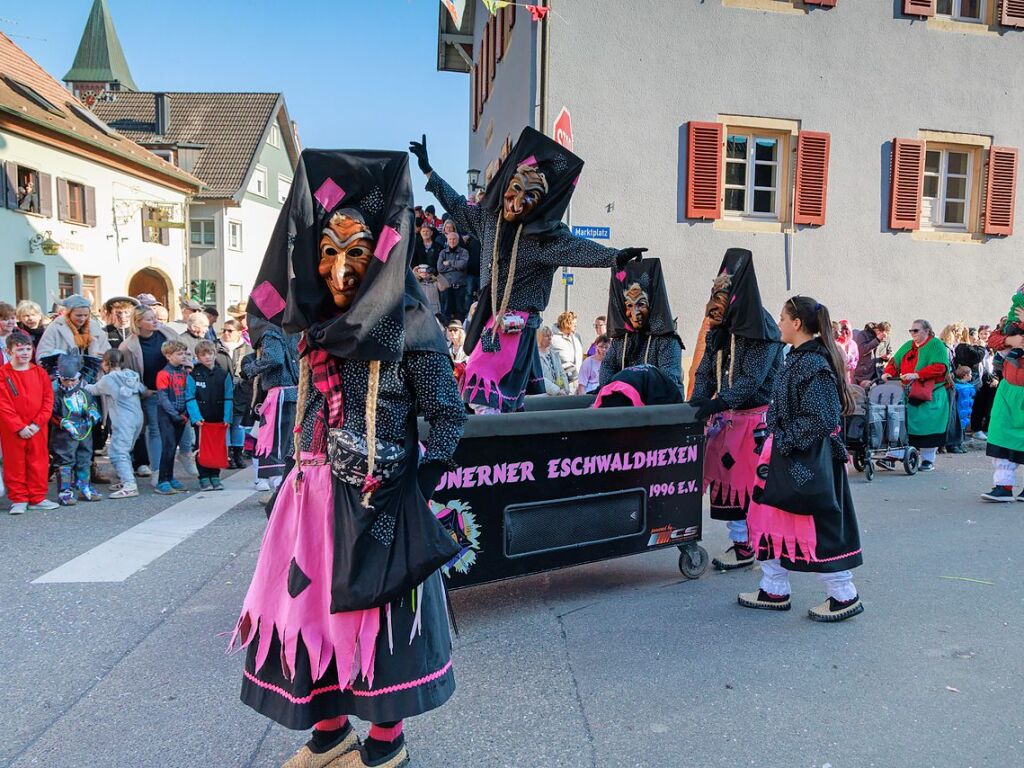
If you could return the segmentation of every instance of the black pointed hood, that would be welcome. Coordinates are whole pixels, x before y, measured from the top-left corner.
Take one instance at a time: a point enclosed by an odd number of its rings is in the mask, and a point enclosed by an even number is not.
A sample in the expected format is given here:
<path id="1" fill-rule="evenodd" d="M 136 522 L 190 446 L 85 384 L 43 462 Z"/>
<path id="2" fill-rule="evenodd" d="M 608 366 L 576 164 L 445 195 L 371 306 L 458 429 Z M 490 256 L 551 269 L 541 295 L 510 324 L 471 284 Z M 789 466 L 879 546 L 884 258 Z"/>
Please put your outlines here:
<path id="1" fill-rule="evenodd" d="M 763 306 L 754 267 L 752 252 L 746 249 L 730 248 L 726 252 L 717 275 L 727 273 L 732 277 L 729 292 L 729 302 L 722 325 L 711 332 L 713 349 L 723 349 L 730 335 L 751 339 L 778 342 L 782 339 L 777 323 L 773 317 Z"/>
<path id="2" fill-rule="evenodd" d="M 499 217 L 502 211 L 504 194 L 519 165 L 526 163 L 534 166 L 544 174 L 549 190 L 523 224 L 523 235 L 541 237 L 552 234 L 559 229 L 584 164 L 583 160 L 553 140 L 531 127 L 526 127 L 496 174 L 487 186 L 480 206 Z"/>
<path id="3" fill-rule="evenodd" d="M 631 261 L 621 270 L 612 267 L 609 294 L 609 303 L 607 316 L 608 336 L 612 338 L 620 338 L 634 331 L 627 317 L 625 307 L 625 291 L 635 284 L 648 295 L 650 310 L 648 324 L 644 333 L 654 336 L 674 336 L 678 338 L 675 319 L 672 313 L 660 260 L 656 258 L 644 259 L 640 261 Z"/>
<path id="4" fill-rule="evenodd" d="M 303 150 L 290 192 L 279 216 L 248 304 L 250 314 L 294 334 L 306 330 L 309 345 L 341 358 L 367 360 L 398 361 L 405 350 L 447 352 L 437 321 L 425 309 L 425 301 L 409 270 L 415 241 L 408 153 L 371 150 Z M 372 233 L 375 244 L 374 257 L 349 309 L 340 312 L 334 305 L 330 291 L 318 272 L 320 237 L 333 212 L 344 210 L 362 219 Z"/>

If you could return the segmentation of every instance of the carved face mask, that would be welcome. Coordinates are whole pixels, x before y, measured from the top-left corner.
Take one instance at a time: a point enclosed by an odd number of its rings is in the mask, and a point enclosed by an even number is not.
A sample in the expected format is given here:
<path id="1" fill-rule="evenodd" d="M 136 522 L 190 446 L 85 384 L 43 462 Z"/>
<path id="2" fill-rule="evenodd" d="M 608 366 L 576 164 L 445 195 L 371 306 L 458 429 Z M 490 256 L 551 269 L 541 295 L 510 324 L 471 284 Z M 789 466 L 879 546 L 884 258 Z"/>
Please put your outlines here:
<path id="1" fill-rule="evenodd" d="M 547 181 L 543 173 L 532 166 L 526 165 L 520 165 L 510 181 L 503 197 L 503 217 L 506 222 L 514 223 L 524 221 L 537 206 L 548 189 Z"/>
<path id="2" fill-rule="evenodd" d="M 634 329 L 638 331 L 643 330 L 647 325 L 650 313 L 649 295 L 644 291 L 638 283 L 632 283 L 624 293 L 626 315 Z"/>
<path id="3" fill-rule="evenodd" d="M 320 259 L 318 271 L 330 290 L 335 306 L 343 310 L 350 307 L 369 266 L 375 244 L 370 231 L 363 222 L 342 212 L 335 212 L 323 230 L 320 242 Z"/>
<path id="4" fill-rule="evenodd" d="M 724 321 L 725 315 L 728 308 L 729 296 L 729 290 L 731 286 L 731 276 L 727 274 L 717 276 L 714 282 L 711 296 L 706 306 L 706 315 L 710 328 L 719 328 Z"/>

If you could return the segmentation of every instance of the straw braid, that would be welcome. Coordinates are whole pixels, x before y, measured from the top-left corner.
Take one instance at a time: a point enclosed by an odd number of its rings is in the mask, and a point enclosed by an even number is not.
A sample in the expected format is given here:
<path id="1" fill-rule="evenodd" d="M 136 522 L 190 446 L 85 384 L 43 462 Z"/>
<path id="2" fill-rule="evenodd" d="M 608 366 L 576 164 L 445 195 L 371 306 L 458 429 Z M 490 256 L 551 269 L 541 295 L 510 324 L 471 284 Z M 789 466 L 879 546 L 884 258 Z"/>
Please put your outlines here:
<path id="1" fill-rule="evenodd" d="M 628 339 L 628 337 L 623 337 L 623 345 L 622 360 L 620 366 L 620 370 L 625 369 L 626 357 L 626 350 Z M 644 356 L 644 365 L 648 364 L 650 348 L 653 338 L 649 335 Z M 721 360 L 719 357 L 719 378 L 721 374 L 720 372 Z"/>
<path id="2" fill-rule="evenodd" d="M 509 265 L 509 269 L 505 285 L 504 293 L 499 303 L 498 284 L 498 250 L 500 237 L 501 221 L 500 216 L 497 220 L 491 264 L 491 289 L 492 311 L 494 311 L 494 327 L 502 328 L 510 297 L 515 276 L 517 257 L 522 225 L 520 224 L 516 231 Z"/>
<path id="3" fill-rule="evenodd" d="M 376 457 L 376 421 L 381 361 L 372 359 L 369 364 L 369 371 L 365 409 L 366 434 L 367 446 L 367 479 L 371 481 L 375 469 Z M 364 508 L 370 508 L 370 498 L 373 491 L 364 492 L 361 503 Z"/>
<path id="4" fill-rule="evenodd" d="M 728 380 L 729 388 L 733 387 L 733 380 L 735 364 L 735 335 L 730 334 L 730 360 Z M 723 360 L 724 350 L 718 350 L 716 357 L 716 371 L 717 389 L 720 391 L 722 387 L 722 376 Z"/>
<path id="5" fill-rule="evenodd" d="M 302 430 L 305 416 L 306 402 L 308 391 L 308 381 L 311 376 L 308 357 L 303 355 L 299 363 L 299 376 L 297 386 L 295 426 L 293 430 L 293 457 L 297 470 L 294 486 L 296 491 L 298 491 L 303 478 L 301 459 L 301 450 Z"/>

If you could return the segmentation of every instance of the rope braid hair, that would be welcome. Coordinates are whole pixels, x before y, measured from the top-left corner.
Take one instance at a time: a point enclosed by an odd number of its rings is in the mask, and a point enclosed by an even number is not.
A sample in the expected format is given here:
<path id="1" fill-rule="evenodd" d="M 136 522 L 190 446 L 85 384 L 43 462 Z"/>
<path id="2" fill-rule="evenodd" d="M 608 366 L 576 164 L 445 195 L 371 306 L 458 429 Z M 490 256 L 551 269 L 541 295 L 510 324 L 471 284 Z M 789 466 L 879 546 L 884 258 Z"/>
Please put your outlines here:
<path id="1" fill-rule="evenodd" d="M 849 415 L 855 409 L 855 401 L 849 384 L 846 377 L 846 359 L 832 335 L 832 323 L 828 308 L 810 297 L 794 296 L 789 299 L 784 306 L 784 311 L 792 320 L 800 320 L 803 328 L 806 332 L 817 336 L 825 348 L 830 366 L 835 376 L 838 395 L 843 415 Z"/>
<path id="2" fill-rule="evenodd" d="M 299 362 L 299 372 L 297 386 L 295 425 L 293 429 L 293 457 L 297 470 L 294 484 L 295 490 L 299 490 L 303 477 L 301 458 L 301 446 L 303 426 L 306 413 L 306 402 L 311 371 L 308 360 L 308 356 L 303 355 Z M 303 342 L 305 339 L 305 332 L 303 332 Z"/>
<path id="3" fill-rule="evenodd" d="M 381 362 L 373 359 L 369 364 L 369 370 L 366 401 L 365 406 L 365 414 L 367 450 L 367 481 L 372 480 L 376 462 L 376 424 Z M 370 498 L 373 493 L 373 489 L 364 491 L 361 504 L 365 508 L 370 508 Z"/>
<path id="4" fill-rule="evenodd" d="M 510 298 L 515 275 L 519 243 L 523 225 L 519 225 L 515 234 L 507 276 L 503 295 L 499 302 L 498 283 L 498 253 L 502 219 L 499 215 L 497 219 L 491 263 L 491 298 L 494 323 L 494 327 L 500 330 L 503 326 L 504 318 Z"/>

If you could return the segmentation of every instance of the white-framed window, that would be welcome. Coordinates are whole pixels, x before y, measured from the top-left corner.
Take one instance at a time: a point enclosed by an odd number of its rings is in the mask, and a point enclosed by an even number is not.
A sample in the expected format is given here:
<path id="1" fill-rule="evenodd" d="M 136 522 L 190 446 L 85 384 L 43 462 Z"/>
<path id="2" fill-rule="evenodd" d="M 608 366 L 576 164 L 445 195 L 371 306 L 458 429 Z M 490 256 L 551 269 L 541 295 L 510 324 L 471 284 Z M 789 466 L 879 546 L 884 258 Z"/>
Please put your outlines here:
<path id="1" fill-rule="evenodd" d="M 727 133 L 725 153 L 724 198 L 724 212 L 726 216 L 779 219 L 779 199 L 780 161 L 782 140 L 779 136 L 737 132 L 731 130 Z"/>
<path id="2" fill-rule="evenodd" d="M 228 221 L 228 249 L 239 251 L 242 250 L 242 223 L 238 221 Z"/>
<path id="3" fill-rule="evenodd" d="M 936 15 L 949 17 L 957 21 L 983 23 L 986 18 L 986 0 L 936 0 Z"/>
<path id="4" fill-rule="evenodd" d="M 972 164 L 971 152 L 936 148 L 926 150 L 922 203 L 922 226 L 927 228 L 967 230 L 970 211 Z"/>
<path id="5" fill-rule="evenodd" d="M 292 177 L 278 174 L 278 179 L 277 198 L 279 203 L 284 203 L 289 195 L 292 184 Z"/>
<path id="6" fill-rule="evenodd" d="M 243 288 L 242 284 L 228 284 L 226 300 L 229 305 L 241 303 L 243 296 Z"/>
<path id="7" fill-rule="evenodd" d="M 190 219 L 190 242 L 192 246 L 199 247 L 215 247 L 216 243 L 215 232 L 215 221 L 212 219 Z"/>
<path id="8" fill-rule="evenodd" d="M 170 149 L 151 149 L 151 153 L 172 164 L 175 164 L 174 151 Z"/>
<path id="9" fill-rule="evenodd" d="M 267 170 L 262 166 L 257 166 L 254 170 L 252 177 L 249 184 L 248 191 L 258 196 L 266 198 L 268 196 L 267 187 Z"/>
<path id="10" fill-rule="evenodd" d="M 267 140 L 268 144 L 274 147 L 279 147 L 281 137 L 280 130 L 276 122 L 270 126 L 271 128 Z"/>

